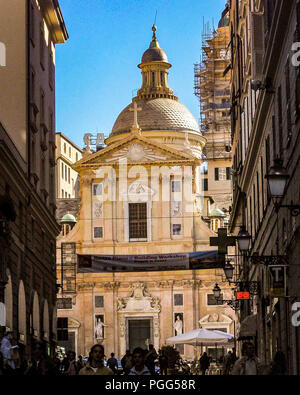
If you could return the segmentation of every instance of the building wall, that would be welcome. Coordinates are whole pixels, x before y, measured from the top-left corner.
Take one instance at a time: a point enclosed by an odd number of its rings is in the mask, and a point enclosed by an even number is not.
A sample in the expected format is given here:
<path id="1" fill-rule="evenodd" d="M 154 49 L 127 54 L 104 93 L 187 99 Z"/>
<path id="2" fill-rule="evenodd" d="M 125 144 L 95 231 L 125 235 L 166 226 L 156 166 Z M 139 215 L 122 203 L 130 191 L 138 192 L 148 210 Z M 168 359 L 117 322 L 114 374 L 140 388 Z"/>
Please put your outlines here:
<path id="1" fill-rule="evenodd" d="M 5 113 L 0 112 L 0 167 L 1 171 L 0 188 L 0 197 L 12 202 L 17 218 L 10 223 L 9 243 L 5 244 L 1 268 L 7 267 L 6 275 L 1 271 L 0 299 L 7 307 L 7 320 L 6 327 L 12 331 L 20 346 L 22 357 L 30 358 L 32 342 L 42 340 L 54 354 L 56 335 L 56 284 L 55 261 L 55 242 L 59 229 L 55 219 L 55 151 L 54 132 L 55 128 L 54 53 L 54 46 L 57 42 L 57 36 L 64 26 L 58 3 L 46 0 L 41 3 L 34 0 L 18 2 L 1 2 L 1 9 L 7 13 L 1 24 L 1 29 L 9 36 L 7 50 L 9 66 L 3 68 L 6 75 L 0 69 L 0 86 L 5 95 L 1 95 L 1 108 L 5 108 Z M 64 29 L 60 43 L 68 38 Z M 55 26 L 55 18 L 60 20 L 60 27 Z M 44 92 L 44 106 L 41 101 L 41 91 Z M 43 34 L 40 34 L 40 22 L 43 27 Z M 5 217 L 6 212 L 1 212 L 0 217 Z M 20 120 L 22 120 L 22 131 L 20 132 Z M 43 53 L 43 64 L 41 64 L 41 53 Z M 49 56 L 51 47 L 53 57 Z M 2 244 L 3 234 L 0 238 Z"/>
<path id="2" fill-rule="evenodd" d="M 7 1 L 1 0 L 0 4 L 2 20 L 7 23 L 1 23 L 0 32 L 0 41 L 5 45 L 6 59 L 6 66 L 0 68 L 0 84 L 2 93 L 0 99 L 0 117 L 2 125 L 6 130 L 21 156 L 21 161 L 20 165 L 24 166 L 24 163 L 27 159 L 27 127 L 26 123 L 27 115 L 26 96 L 27 94 L 26 67 L 18 67 L 21 65 L 26 65 L 27 54 L 26 35 L 26 17 L 27 19 L 26 0 L 21 3 L 17 0 Z"/>
<path id="3" fill-rule="evenodd" d="M 206 306 L 206 294 L 211 293 L 216 282 L 220 282 L 225 291 L 224 295 L 229 299 L 231 294 L 231 287 L 222 282 L 221 273 L 217 277 L 215 269 L 211 270 L 138 273 L 77 273 L 75 279 L 71 279 L 73 268 L 64 267 L 64 290 L 58 296 L 72 299 L 72 309 L 58 309 L 58 317 L 69 317 L 69 331 L 75 330 L 76 334 L 77 353 L 87 355 L 92 344 L 96 342 L 94 335 L 94 314 L 103 314 L 105 324 L 103 344 L 107 353 L 115 352 L 119 358 L 125 353 L 128 330 L 126 322 L 128 318 L 153 317 L 155 333 L 153 339 L 156 349 L 162 346 L 167 338 L 175 334 L 173 328 L 174 313 L 184 313 L 185 333 L 200 326 L 200 319 L 204 320 L 201 325 L 217 328 L 227 327 L 228 332 L 232 332 L 234 315 L 232 310 L 226 306 Z M 152 154 L 152 160 L 136 163 L 148 176 L 133 177 L 134 166 L 129 163 L 125 177 L 127 182 L 125 190 L 132 199 L 139 196 L 137 191 L 142 187 L 151 209 L 148 214 L 148 241 L 128 241 L 127 209 L 128 201 L 120 201 L 119 194 L 125 181 L 116 160 L 110 161 L 130 146 L 131 135 L 123 137 L 119 137 L 122 145 L 108 153 L 109 146 L 100 152 L 82 157 L 88 164 L 80 162 L 74 166 L 80 172 L 80 197 L 82 203 L 77 218 L 77 223 L 67 235 L 59 237 L 57 241 L 57 270 L 58 282 L 62 284 L 61 271 L 61 242 L 76 242 L 76 253 L 83 254 L 133 255 L 142 254 L 156 254 L 210 250 L 215 248 L 209 246 L 209 237 L 215 235 L 201 219 L 200 202 L 192 200 L 192 211 L 186 211 L 186 204 L 183 179 L 181 189 L 181 212 L 172 216 L 171 201 L 163 201 L 162 196 L 163 185 L 167 182 L 163 177 L 157 177 L 155 187 L 151 182 L 151 169 L 160 169 L 160 164 L 155 161 L 155 156 L 167 155 L 170 148 L 160 142 Z M 135 301 L 135 311 L 125 309 L 119 306 L 121 298 L 127 298 L 131 291 L 139 282 L 144 285 L 151 298 L 159 298 L 160 309 L 156 310 L 148 306 L 146 298 L 141 306 Z M 107 186 L 116 185 L 116 200 L 112 201 L 101 196 L 93 196 L 93 186 L 96 182 Z M 190 196 L 192 191 L 201 190 L 201 178 L 193 159 L 184 163 L 194 168 L 194 177 L 188 179 L 187 183 L 191 187 Z M 101 177 L 99 169 L 110 163 L 116 174 L 116 184 L 107 182 L 107 175 Z M 176 292 L 184 294 L 184 306 L 180 307 L 173 306 L 173 294 Z M 182 235 L 172 236 L 171 223 L 182 223 Z M 96 309 L 94 303 L 94 295 L 104 295 L 104 308 Z M 103 237 L 99 239 L 93 237 L 93 226 L 103 226 Z M 98 219 L 93 207 L 95 203 L 102 203 L 102 214 Z M 194 358 L 194 348 L 187 346 L 184 351 L 185 356 Z M 146 145 L 145 141 L 140 141 L 137 133 L 137 141 L 132 140 L 132 145 L 141 144 Z M 177 160 L 173 159 L 172 165 L 165 159 L 164 166 L 175 166 Z M 214 322 L 213 315 L 216 311 L 219 314 Z M 177 169 L 184 166 L 177 161 Z M 110 192 L 103 187 L 103 195 Z M 169 191 L 170 200 L 175 196 Z M 68 291 L 67 277 L 69 277 L 69 289 Z M 185 140 L 184 132 L 180 139 Z M 138 201 L 143 201 L 141 195 Z M 71 281 L 76 281 L 73 287 Z"/>
<path id="4" fill-rule="evenodd" d="M 299 35 L 299 1 L 269 2 L 268 8 L 254 8 L 258 3 L 243 2 L 238 15 L 243 15 L 238 24 L 236 18 L 236 5 L 233 5 L 231 19 L 234 32 L 239 32 L 241 39 L 239 51 L 235 50 L 232 79 L 232 95 L 241 90 L 240 100 L 236 103 L 241 105 L 241 113 L 234 107 L 233 137 L 234 153 L 233 208 L 231 220 L 231 231 L 238 232 L 238 224 L 244 224 L 252 237 L 250 256 L 255 253 L 260 256 L 271 255 L 284 255 L 291 266 L 287 281 L 289 298 L 275 298 L 269 296 L 267 267 L 249 268 L 250 279 L 259 281 L 261 292 L 241 313 L 241 320 L 248 314 L 257 314 L 257 352 L 262 361 L 267 363 L 273 358 L 276 351 L 280 350 L 284 352 L 288 362 L 288 371 L 292 374 L 299 374 L 299 360 L 296 356 L 299 349 L 299 329 L 291 326 L 291 302 L 299 299 L 297 284 L 298 270 L 293 265 L 299 252 L 296 246 L 299 241 L 299 217 L 293 217 L 287 208 L 282 208 L 276 212 L 268 190 L 265 175 L 269 172 L 275 158 L 281 158 L 290 178 L 281 204 L 290 204 L 292 200 L 296 203 L 299 198 L 299 153 L 294 148 L 299 144 L 299 69 L 292 64 L 292 45 Z M 247 26 L 251 26 L 252 34 L 260 34 L 255 39 L 263 44 L 263 66 L 260 66 L 261 76 L 258 75 L 253 62 L 254 53 L 257 49 L 253 43 L 253 36 L 248 34 Z M 263 37 L 252 24 L 251 11 L 260 12 Z M 268 83 L 268 87 L 255 92 L 250 85 L 251 79 L 259 79 Z"/>
<path id="5" fill-rule="evenodd" d="M 72 168 L 72 164 L 78 161 L 82 158 L 82 150 L 73 143 L 61 133 L 56 133 L 56 144 L 57 148 L 56 153 L 56 159 L 57 189 L 56 187 L 57 198 L 67 199 L 65 198 L 73 199 L 78 197 L 79 182 L 79 178 L 78 173 Z"/>

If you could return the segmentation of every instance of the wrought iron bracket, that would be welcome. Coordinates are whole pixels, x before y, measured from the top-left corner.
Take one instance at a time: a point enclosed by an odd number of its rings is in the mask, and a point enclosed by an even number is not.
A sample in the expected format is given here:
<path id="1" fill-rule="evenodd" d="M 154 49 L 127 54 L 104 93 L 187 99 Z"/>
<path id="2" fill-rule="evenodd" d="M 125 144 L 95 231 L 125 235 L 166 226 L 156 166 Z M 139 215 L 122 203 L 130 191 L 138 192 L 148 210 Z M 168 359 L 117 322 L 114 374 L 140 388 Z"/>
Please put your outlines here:
<path id="1" fill-rule="evenodd" d="M 221 304 L 225 304 L 225 303 L 235 311 L 236 311 L 240 309 L 240 305 L 239 300 L 218 300 L 223 303 Z"/>
<path id="2" fill-rule="evenodd" d="M 299 215 L 300 213 L 300 205 L 296 205 L 292 204 L 288 205 L 282 205 L 276 202 L 274 204 L 276 210 L 279 211 L 280 208 L 288 208 L 290 211 L 292 216 L 295 217 Z"/>
<path id="3" fill-rule="evenodd" d="M 252 264 L 259 265 L 263 265 L 267 266 L 271 265 L 288 266 L 289 264 L 287 256 L 275 255 L 266 256 L 252 255 L 253 256 L 249 256 L 249 262 Z"/>

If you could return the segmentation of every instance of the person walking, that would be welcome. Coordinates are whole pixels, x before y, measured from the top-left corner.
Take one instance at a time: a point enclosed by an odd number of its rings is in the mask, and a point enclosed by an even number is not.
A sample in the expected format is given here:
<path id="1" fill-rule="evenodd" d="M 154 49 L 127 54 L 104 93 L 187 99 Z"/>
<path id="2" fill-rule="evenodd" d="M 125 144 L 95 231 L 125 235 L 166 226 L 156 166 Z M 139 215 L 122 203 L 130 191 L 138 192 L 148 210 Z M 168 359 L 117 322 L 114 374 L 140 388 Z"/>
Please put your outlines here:
<path id="1" fill-rule="evenodd" d="M 131 369 L 129 375 L 151 375 L 151 373 L 148 368 L 145 364 L 145 354 L 144 350 L 140 347 L 138 347 L 134 349 L 133 354 L 133 362 L 134 366 Z"/>
<path id="2" fill-rule="evenodd" d="M 63 375 L 71 376 L 76 375 L 78 375 L 79 371 L 76 360 L 76 353 L 73 351 L 68 351 L 67 356 L 69 362 L 68 367 L 66 371 L 64 371 Z"/>
<path id="3" fill-rule="evenodd" d="M 232 371 L 232 375 L 258 375 L 262 373 L 262 367 L 258 359 L 255 355 L 255 349 L 253 343 L 249 342 L 247 342 L 243 344 L 242 353 L 244 356 L 237 360 L 234 365 Z"/>
<path id="4" fill-rule="evenodd" d="M 4 362 L 3 362 L 5 366 L 7 364 L 10 368 L 14 370 L 15 369 L 15 365 L 11 355 L 12 349 L 12 343 L 11 345 L 12 337 L 12 332 L 6 332 L 1 342 L 1 351 L 3 358 Z"/>
<path id="5" fill-rule="evenodd" d="M 160 374 L 163 375 L 167 375 L 168 363 L 168 357 L 166 355 L 164 350 L 160 350 L 159 354 L 159 358 Z"/>
<path id="6" fill-rule="evenodd" d="M 131 355 L 130 350 L 126 350 L 126 352 L 122 359 L 121 358 L 121 363 L 123 370 L 124 374 L 127 375 L 129 374 L 131 369 L 133 365 L 133 361 L 132 354 Z"/>
<path id="7" fill-rule="evenodd" d="M 113 371 L 109 368 L 104 366 L 104 349 L 103 345 L 99 344 L 94 344 L 90 350 L 88 362 L 85 367 L 84 367 L 80 370 L 79 375 L 114 375 Z"/>
<path id="8" fill-rule="evenodd" d="M 117 374 L 118 368 L 118 362 L 116 358 L 115 359 L 115 354 L 113 353 L 111 353 L 111 357 L 107 360 L 107 366 L 112 370 L 114 374 Z"/>
<path id="9" fill-rule="evenodd" d="M 85 363 L 84 363 L 82 355 L 79 355 L 78 357 L 77 366 L 79 372 L 85 365 Z"/>
<path id="10" fill-rule="evenodd" d="M 156 373 L 155 370 L 155 361 L 157 360 L 158 356 L 154 347 L 152 344 L 149 344 L 149 350 L 145 358 L 145 364 L 148 368 L 151 374 L 153 375 Z"/>
<path id="11" fill-rule="evenodd" d="M 18 375 L 21 374 L 21 360 L 20 356 L 19 347 L 15 338 L 12 338 L 11 341 L 11 358 L 14 364 L 15 369 L 15 373 Z"/>
<path id="12" fill-rule="evenodd" d="M 30 376 L 54 376 L 57 374 L 54 362 L 49 358 L 46 355 L 43 344 L 40 342 L 38 342 L 34 345 L 32 355 L 33 353 L 33 358 L 29 363 L 27 368 L 24 374 Z"/>
<path id="13" fill-rule="evenodd" d="M 210 360 L 206 352 L 204 352 L 199 361 L 200 363 L 200 369 L 202 373 L 202 375 L 205 375 L 207 369 L 209 368 L 210 364 Z"/>
<path id="14" fill-rule="evenodd" d="M 229 353 L 225 356 L 224 363 L 224 375 L 230 375 L 231 373 L 232 368 L 235 363 L 237 359 L 235 352 L 235 348 L 232 349 L 234 350 L 227 352 Z"/>

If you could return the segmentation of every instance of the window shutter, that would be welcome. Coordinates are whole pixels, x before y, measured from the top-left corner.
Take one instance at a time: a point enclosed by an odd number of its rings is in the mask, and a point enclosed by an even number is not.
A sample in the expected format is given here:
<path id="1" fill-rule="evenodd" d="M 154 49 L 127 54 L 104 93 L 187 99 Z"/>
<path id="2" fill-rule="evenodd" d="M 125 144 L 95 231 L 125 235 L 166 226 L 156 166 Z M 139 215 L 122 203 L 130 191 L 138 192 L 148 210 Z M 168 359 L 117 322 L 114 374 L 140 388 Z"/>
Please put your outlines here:
<path id="1" fill-rule="evenodd" d="M 252 53 L 252 69 L 251 67 L 253 79 L 262 80 L 263 61 L 264 55 L 264 16 L 260 14 L 256 13 L 251 13 L 251 31 Z"/>
<path id="2" fill-rule="evenodd" d="M 229 180 L 231 179 L 230 170 L 231 168 L 230 167 L 226 167 L 226 179 Z"/>
<path id="3" fill-rule="evenodd" d="M 67 341 L 68 339 L 68 318 L 66 317 L 61 317 L 57 318 L 57 340 L 60 341 Z"/>
<path id="4" fill-rule="evenodd" d="M 295 42 L 296 41 L 300 41 L 300 1 L 298 1 L 296 8 L 297 22 L 296 31 L 297 29 L 297 34 Z"/>
<path id="5" fill-rule="evenodd" d="M 218 181 L 219 179 L 219 168 L 215 168 L 215 180 Z"/>

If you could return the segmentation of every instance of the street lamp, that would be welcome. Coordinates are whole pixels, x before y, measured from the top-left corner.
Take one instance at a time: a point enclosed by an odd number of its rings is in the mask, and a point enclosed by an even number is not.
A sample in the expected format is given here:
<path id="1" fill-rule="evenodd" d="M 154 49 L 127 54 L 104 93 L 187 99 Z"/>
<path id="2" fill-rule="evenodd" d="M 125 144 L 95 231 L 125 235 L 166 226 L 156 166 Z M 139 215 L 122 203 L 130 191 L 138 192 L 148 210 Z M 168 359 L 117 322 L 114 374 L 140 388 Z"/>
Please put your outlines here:
<path id="1" fill-rule="evenodd" d="M 231 281 L 233 277 L 234 269 L 233 265 L 228 261 L 227 261 L 224 268 L 224 271 L 226 278 L 229 282 Z"/>
<path id="2" fill-rule="evenodd" d="M 286 170 L 283 166 L 283 161 L 277 157 L 274 161 L 274 165 L 271 168 L 269 173 L 265 177 L 267 180 L 269 189 L 276 211 L 283 207 L 290 208 L 292 216 L 298 216 L 300 212 L 300 205 L 294 205 L 292 201 L 290 205 L 280 205 L 279 200 L 284 196 L 288 179 L 290 177 Z"/>
<path id="3" fill-rule="evenodd" d="M 214 296 L 217 302 L 217 303 L 224 304 L 226 303 L 229 306 L 234 310 L 238 310 L 240 307 L 239 301 L 237 300 L 226 300 L 220 299 L 221 295 L 221 289 L 216 282 L 213 292 Z"/>
<path id="4" fill-rule="evenodd" d="M 283 167 L 283 162 L 282 160 L 278 158 L 274 160 L 274 164 L 271 168 L 269 173 L 264 177 L 267 179 L 270 192 L 272 199 L 281 198 L 284 196 L 285 189 L 289 176 L 286 171 Z"/>
<path id="5" fill-rule="evenodd" d="M 213 291 L 214 296 L 216 300 L 220 298 L 221 292 L 221 290 L 217 283 L 216 283 L 214 288 Z"/>
<path id="6" fill-rule="evenodd" d="M 238 245 L 239 249 L 241 252 L 245 252 L 249 250 L 250 244 L 251 236 L 245 228 L 246 227 L 242 226 L 237 236 Z"/>

